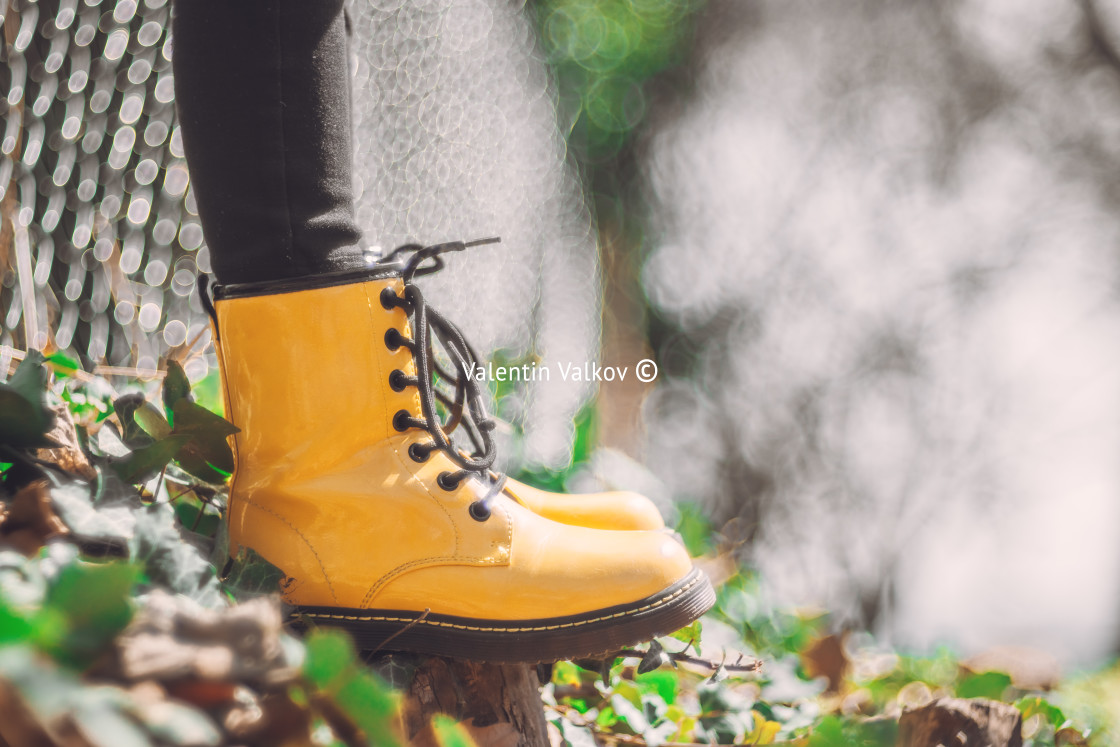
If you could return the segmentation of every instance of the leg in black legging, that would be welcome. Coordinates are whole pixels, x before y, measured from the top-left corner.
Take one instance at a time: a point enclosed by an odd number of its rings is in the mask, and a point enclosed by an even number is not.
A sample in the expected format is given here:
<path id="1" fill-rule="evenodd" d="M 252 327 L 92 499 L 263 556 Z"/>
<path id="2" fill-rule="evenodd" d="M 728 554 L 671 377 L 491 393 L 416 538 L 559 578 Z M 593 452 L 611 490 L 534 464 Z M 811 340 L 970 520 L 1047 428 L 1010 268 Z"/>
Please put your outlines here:
<path id="1" fill-rule="evenodd" d="M 361 267 L 360 234 L 353 216 L 349 74 L 347 70 L 347 33 L 342 0 L 175 0 L 173 18 L 175 95 L 192 185 L 216 277 L 221 284 L 293 278 Z"/>

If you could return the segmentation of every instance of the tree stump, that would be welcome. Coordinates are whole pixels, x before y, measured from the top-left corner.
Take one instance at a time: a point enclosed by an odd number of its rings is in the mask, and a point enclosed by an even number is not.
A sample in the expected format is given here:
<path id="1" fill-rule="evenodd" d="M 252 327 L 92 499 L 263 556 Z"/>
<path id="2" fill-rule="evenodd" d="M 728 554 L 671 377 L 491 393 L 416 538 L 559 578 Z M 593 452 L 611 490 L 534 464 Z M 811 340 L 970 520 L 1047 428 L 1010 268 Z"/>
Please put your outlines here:
<path id="1" fill-rule="evenodd" d="M 1022 747 L 1021 725 L 1022 719 L 1020 712 L 1014 706 L 984 699 L 939 699 L 923 707 L 907 711 L 902 715 L 899 725 L 898 747 L 976 747 Z"/>
<path id="2" fill-rule="evenodd" d="M 430 720 L 437 714 L 446 714 L 461 723 L 479 747 L 548 747 L 549 741 L 535 666 L 519 664 L 491 664 L 428 656 L 421 661 L 406 692 L 402 718 L 406 738 L 416 747 L 439 747 Z"/>

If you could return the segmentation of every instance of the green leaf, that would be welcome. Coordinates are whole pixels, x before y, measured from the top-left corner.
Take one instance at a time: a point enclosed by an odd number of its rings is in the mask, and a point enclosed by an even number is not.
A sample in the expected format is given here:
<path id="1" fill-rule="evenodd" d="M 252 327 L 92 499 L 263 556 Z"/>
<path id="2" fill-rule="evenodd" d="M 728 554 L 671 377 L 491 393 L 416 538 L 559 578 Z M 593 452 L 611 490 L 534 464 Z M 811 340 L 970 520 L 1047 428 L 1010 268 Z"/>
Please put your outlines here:
<path id="1" fill-rule="evenodd" d="M 702 618 L 697 618 L 693 623 L 670 634 L 670 637 L 683 642 L 698 645 L 702 639 L 703 626 L 702 622 Z"/>
<path id="2" fill-rule="evenodd" d="M 438 713 L 431 720 L 431 729 L 436 732 L 436 740 L 440 747 L 475 747 L 475 742 L 459 722 L 443 713 Z"/>
<path id="3" fill-rule="evenodd" d="M 163 403 L 169 413 L 173 413 L 176 405 L 182 400 L 191 401 L 191 389 L 189 381 L 181 365 L 174 361 L 169 361 L 165 378 L 163 384 Z"/>
<path id="4" fill-rule="evenodd" d="M 356 653 L 351 639 L 342 632 L 330 630 L 315 630 L 305 638 L 306 656 L 303 667 L 303 675 L 320 690 L 329 690 L 356 665 Z"/>
<path id="5" fill-rule="evenodd" d="M 433 717 L 431 722 L 438 744 L 442 747 L 474 747 L 475 743 L 463 727 L 448 715 L 438 714 Z"/>
<path id="6" fill-rule="evenodd" d="M 712 522 L 696 504 L 689 502 L 682 502 L 677 504 L 679 518 L 675 529 L 680 535 L 691 555 L 695 557 L 710 553 L 714 548 L 714 528 Z"/>
<path id="7" fill-rule="evenodd" d="M 83 369 L 78 361 L 60 352 L 55 353 L 46 357 L 45 361 L 51 363 L 56 371 L 62 375 L 70 375 Z"/>
<path id="8" fill-rule="evenodd" d="M 136 420 L 135 413 L 142 407 L 148 403 L 142 393 L 132 393 L 117 398 L 113 403 L 113 409 L 120 423 L 121 429 L 120 437 L 123 443 L 131 449 L 137 449 L 152 444 L 154 439 Z"/>
<path id="9" fill-rule="evenodd" d="M 366 670 L 355 667 L 346 682 L 335 694 L 335 701 L 364 732 L 368 743 L 379 747 L 398 744 L 394 731 L 397 716 L 397 699 L 391 688 Z"/>
<path id="10" fill-rule="evenodd" d="M 243 548 L 230 563 L 230 567 L 222 586 L 225 591 L 239 601 L 275 593 L 284 578 L 285 574 L 251 549 Z M 215 554 L 211 556 L 215 565 L 226 563 L 228 547 L 227 524 L 223 522 L 218 526 L 219 532 L 216 542 Z"/>
<path id="11" fill-rule="evenodd" d="M 636 676 L 635 682 L 643 693 L 652 692 L 657 694 L 666 704 L 671 705 L 675 704 L 680 684 L 677 672 L 666 669 L 661 669 Z"/>
<path id="12" fill-rule="evenodd" d="M 813 729 L 809 742 L 810 747 L 892 747 L 897 739 L 898 725 L 893 719 L 858 721 L 847 721 L 837 716 L 831 715 L 825 717 Z"/>
<path id="13" fill-rule="evenodd" d="M 124 458 L 111 462 L 111 466 L 122 481 L 131 484 L 138 484 L 148 481 L 162 470 L 191 440 L 191 435 L 172 435 L 165 439 L 136 450 Z"/>
<path id="14" fill-rule="evenodd" d="M 143 431 L 157 441 L 168 437 L 173 430 L 162 413 L 154 405 L 146 401 L 137 408 L 133 414 L 134 421 Z"/>
<path id="15" fill-rule="evenodd" d="M 104 652 L 109 643 L 128 623 L 132 616 L 130 593 L 140 574 L 136 566 L 120 563 L 92 564 L 76 563 L 62 569 L 56 581 L 49 589 L 45 606 L 40 612 L 45 614 L 45 619 L 36 614 L 36 622 L 41 619 L 45 622 L 54 614 L 66 622 L 66 633 L 53 645 L 46 646 L 61 662 L 82 668 Z"/>
<path id="16" fill-rule="evenodd" d="M 239 432 L 237 427 L 203 407 L 185 399 L 181 399 L 175 404 L 173 416 L 175 424 L 173 434 L 189 436 L 189 441 L 175 457 L 177 463 L 186 471 L 194 476 L 211 483 L 222 483 L 234 467 L 234 458 L 226 437 Z"/>
<path id="17" fill-rule="evenodd" d="M 47 406 L 45 396 L 48 373 L 43 365 L 44 359 L 38 351 L 29 351 L 8 383 L 0 383 L 0 444 L 20 448 L 41 448 L 55 446 L 46 436 L 54 423 L 54 415 Z"/>
<path id="18" fill-rule="evenodd" d="M 132 537 L 136 522 L 135 509 L 141 505 L 135 489 L 114 480 L 106 484 L 107 475 L 102 474 L 100 502 L 96 506 L 90 492 L 90 486 L 82 482 L 49 475 L 52 483 L 50 492 L 52 503 L 57 513 L 76 536 L 124 548 Z"/>
<path id="19" fill-rule="evenodd" d="M 7 605 L 4 599 L 0 596 L 0 645 L 22 642 L 28 639 L 32 631 L 30 623 L 17 611 Z"/>
<path id="20" fill-rule="evenodd" d="M 136 511 L 135 532 L 129 542 L 130 558 L 135 562 L 142 563 L 148 578 L 151 582 L 193 599 L 201 605 L 211 609 L 223 606 L 220 586 L 213 567 L 190 539 L 191 535 L 177 524 L 174 510 L 164 502 L 144 507 Z"/>
<path id="21" fill-rule="evenodd" d="M 220 373 L 216 368 L 202 379 L 194 384 L 192 388 L 192 397 L 200 404 L 213 412 L 220 414 L 224 412 Z"/>
<path id="22" fill-rule="evenodd" d="M 218 531 L 218 527 L 221 521 L 221 516 L 217 509 L 210 508 L 198 500 L 188 497 L 182 497 L 174 503 L 174 509 L 176 516 L 183 527 L 190 531 L 206 537 L 214 537 Z"/>
<path id="23" fill-rule="evenodd" d="M 397 699 L 391 688 L 359 665 L 351 638 L 344 633 L 328 630 L 315 630 L 305 639 L 306 653 L 302 670 L 305 678 L 325 695 L 331 696 L 348 717 L 364 732 L 369 743 L 375 745 L 396 745 L 397 741 L 393 730 L 397 716 Z"/>
<path id="24" fill-rule="evenodd" d="M 1034 715 L 1039 714 L 1050 724 L 1057 729 L 1066 725 L 1068 720 L 1061 709 L 1051 704 L 1043 698 L 1035 696 L 1028 696 L 1021 699 L 1014 704 L 1022 714 L 1024 721 Z"/>
<path id="25" fill-rule="evenodd" d="M 962 679 L 956 687 L 956 696 L 960 698 L 984 698 L 994 700 L 1001 700 L 1004 692 L 1012 683 L 1011 677 L 1003 672 L 990 671 L 985 673 L 973 674 Z"/>

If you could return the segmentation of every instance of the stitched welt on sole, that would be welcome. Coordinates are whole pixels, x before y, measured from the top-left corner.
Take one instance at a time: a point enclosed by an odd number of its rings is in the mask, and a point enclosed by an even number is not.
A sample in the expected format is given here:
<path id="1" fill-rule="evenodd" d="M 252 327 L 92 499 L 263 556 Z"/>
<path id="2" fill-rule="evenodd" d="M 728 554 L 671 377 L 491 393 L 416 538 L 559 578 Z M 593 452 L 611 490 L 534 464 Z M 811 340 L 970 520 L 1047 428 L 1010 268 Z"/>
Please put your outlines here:
<path id="1" fill-rule="evenodd" d="M 292 623 L 295 628 L 325 627 L 344 630 L 352 635 L 359 649 L 369 651 L 378 649 L 393 635 L 385 650 L 413 652 L 490 662 L 513 662 L 536 663 L 591 656 L 616 650 L 672 632 L 690 623 L 712 607 L 716 598 L 707 577 L 695 568 L 686 578 L 653 596 L 628 604 L 566 617 L 525 620 L 491 620 L 432 614 L 421 620 L 421 613 L 397 610 L 362 610 L 322 607 L 294 608 Z"/>

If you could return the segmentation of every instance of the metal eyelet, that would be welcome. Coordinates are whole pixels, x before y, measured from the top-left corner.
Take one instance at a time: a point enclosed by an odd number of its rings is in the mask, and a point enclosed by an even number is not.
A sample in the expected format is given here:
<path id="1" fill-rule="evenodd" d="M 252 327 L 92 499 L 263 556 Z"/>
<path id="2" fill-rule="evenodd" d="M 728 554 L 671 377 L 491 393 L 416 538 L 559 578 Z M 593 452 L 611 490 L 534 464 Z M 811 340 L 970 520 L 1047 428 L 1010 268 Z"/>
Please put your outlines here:
<path id="1" fill-rule="evenodd" d="M 458 481 L 450 480 L 452 473 L 444 471 L 440 473 L 437 478 L 437 484 L 446 491 L 450 492 L 456 490 L 459 484 Z"/>
<path id="2" fill-rule="evenodd" d="M 386 310 L 391 311 L 396 309 L 399 301 L 399 297 L 395 291 L 390 287 L 384 287 L 380 294 L 380 300 L 381 304 Z"/>
<path id="3" fill-rule="evenodd" d="M 408 449 L 408 454 L 415 462 L 422 463 L 428 460 L 431 451 L 419 443 L 412 443 Z"/>
<path id="4" fill-rule="evenodd" d="M 397 412 L 393 417 L 392 422 L 393 428 L 399 432 L 403 432 L 409 429 L 411 425 L 405 421 L 411 419 L 411 415 L 408 410 L 402 409 Z"/>
<path id="5" fill-rule="evenodd" d="M 391 351 L 395 351 L 401 347 L 404 339 L 399 330 L 395 328 L 390 328 L 385 332 L 384 340 L 386 347 Z"/>
<path id="6" fill-rule="evenodd" d="M 388 378 L 388 382 L 391 389 L 396 392 L 402 392 L 407 385 L 404 372 L 399 369 L 395 369 L 390 374 Z"/>
<path id="7" fill-rule="evenodd" d="M 476 501 L 471 503 L 468 509 L 470 516 L 477 521 L 483 522 L 489 519 L 491 515 L 490 509 L 480 501 Z"/>

